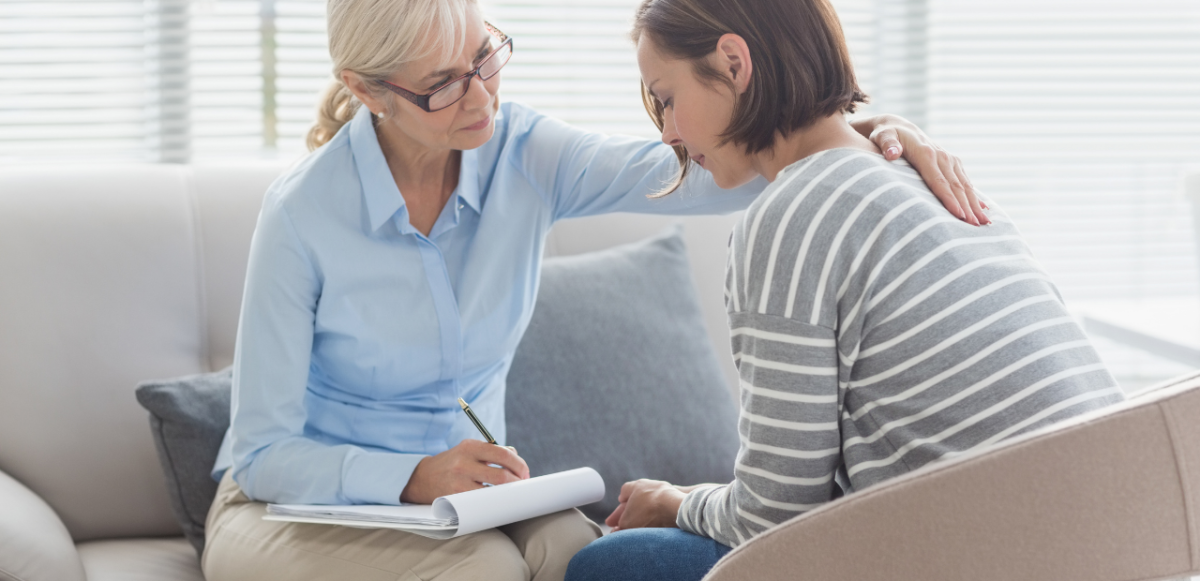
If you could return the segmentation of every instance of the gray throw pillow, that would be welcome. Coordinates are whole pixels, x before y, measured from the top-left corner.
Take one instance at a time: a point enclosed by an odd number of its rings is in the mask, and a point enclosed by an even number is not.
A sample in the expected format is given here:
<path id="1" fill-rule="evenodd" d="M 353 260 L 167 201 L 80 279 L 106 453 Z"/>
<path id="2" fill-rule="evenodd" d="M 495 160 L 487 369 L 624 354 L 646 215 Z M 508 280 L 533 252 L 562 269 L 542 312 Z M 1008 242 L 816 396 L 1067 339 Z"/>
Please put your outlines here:
<path id="1" fill-rule="evenodd" d="M 601 522 L 616 507 L 620 486 L 631 479 L 652 478 L 683 484 L 731 481 L 738 446 L 737 413 L 705 330 L 679 228 L 653 239 L 594 253 L 546 260 L 535 309 L 508 376 L 506 402 L 508 443 L 517 448 L 535 476 L 590 465 L 602 475 L 607 489 L 603 501 L 581 508 L 588 517 Z"/>
<path id="2" fill-rule="evenodd" d="M 137 401 L 150 412 L 151 429 L 166 481 L 171 507 L 185 535 L 200 555 L 203 551 L 205 539 L 205 521 L 218 486 L 210 475 L 224 435 L 230 423 L 230 410 L 232 373 L 230 368 L 221 371 L 166 380 L 143 382 L 136 390 Z"/>

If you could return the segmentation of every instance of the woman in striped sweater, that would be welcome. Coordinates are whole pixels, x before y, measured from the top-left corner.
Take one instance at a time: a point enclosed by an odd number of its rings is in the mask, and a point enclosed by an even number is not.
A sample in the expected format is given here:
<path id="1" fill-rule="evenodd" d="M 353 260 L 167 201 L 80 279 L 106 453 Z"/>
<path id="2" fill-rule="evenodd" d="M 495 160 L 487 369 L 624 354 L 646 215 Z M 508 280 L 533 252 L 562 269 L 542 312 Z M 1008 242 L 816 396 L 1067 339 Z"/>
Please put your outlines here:
<path id="1" fill-rule="evenodd" d="M 619 531 L 584 548 L 571 563 L 567 579 L 698 579 L 729 549 L 784 521 L 836 498 L 949 456 L 977 448 L 1122 400 L 1121 392 L 1007 216 L 992 203 L 990 228 L 975 228 L 949 217 L 908 164 L 886 161 L 875 146 L 852 129 L 844 116 L 866 98 L 857 85 L 837 16 L 827 0 L 645 0 L 633 26 L 646 103 L 667 144 L 675 147 L 685 175 L 692 162 L 710 171 L 719 186 L 732 189 L 761 175 L 772 182 L 749 208 L 730 241 L 726 296 L 734 357 L 740 371 L 740 446 L 733 483 L 682 487 L 646 479 L 626 484 L 608 523 Z"/>

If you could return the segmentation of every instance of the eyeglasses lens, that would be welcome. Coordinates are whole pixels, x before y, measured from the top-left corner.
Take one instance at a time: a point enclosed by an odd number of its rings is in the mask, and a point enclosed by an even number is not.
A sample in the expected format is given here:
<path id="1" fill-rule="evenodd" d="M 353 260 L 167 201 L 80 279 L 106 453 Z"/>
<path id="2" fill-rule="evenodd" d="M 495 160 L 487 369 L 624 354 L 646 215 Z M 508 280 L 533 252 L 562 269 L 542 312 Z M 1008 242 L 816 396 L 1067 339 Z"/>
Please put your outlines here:
<path id="1" fill-rule="evenodd" d="M 511 58 L 512 52 L 511 44 L 505 43 L 481 65 L 479 76 L 486 80 L 494 76 L 508 61 Z"/>
<path id="2" fill-rule="evenodd" d="M 448 107 L 463 97 L 469 89 L 470 78 L 465 78 L 457 81 L 441 88 L 429 96 L 429 110 L 434 111 Z M 512 45 L 506 42 L 487 58 L 480 66 L 479 75 L 485 81 L 495 76 L 499 71 L 510 59 L 512 55 Z"/>
<path id="3" fill-rule="evenodd" d="M 469 86 L 470 79 L 459 79 L 459 80 L 442 88 L 430 95 L 429 106 L 430 110 L 438 110 L 452 105 L 464 96 Z"/>

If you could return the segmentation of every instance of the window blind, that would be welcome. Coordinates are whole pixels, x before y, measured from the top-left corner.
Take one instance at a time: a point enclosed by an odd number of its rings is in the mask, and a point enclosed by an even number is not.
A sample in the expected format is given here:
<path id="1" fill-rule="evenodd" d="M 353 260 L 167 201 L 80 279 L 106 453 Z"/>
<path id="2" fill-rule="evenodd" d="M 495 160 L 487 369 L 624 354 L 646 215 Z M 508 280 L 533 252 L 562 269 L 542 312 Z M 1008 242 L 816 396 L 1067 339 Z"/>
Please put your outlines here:
<path id="1" fill-rule="evenodd" d="M 147 11 L 143 0 L 75 1 L 45 0 L 36 2 L 0 1 L 0 163 L 14 163 L 37 159 L 79 159 L 100 154 L 109 159 L 149 159 L 149 135 L 157 124 L 147 110 L 146 94 L 152 90 L 157 64 L 151 53 L 160 39 L 147 37 Z"/>
<path id="2" fill-rule="evenodd" d="M 1190 210 L 1180 192 L 1181 174 L 1188 165 L 1200 162 L 1200 7 L 1192 0 L 1097 1 L 1083 6 L 1064 0 L 929 0 L 928 132 L 966 161 L 973 180 L 1011 214 L 1068 299 L 1131 298 L 1164 295 L 1196 295 L 1199 291 Z"/>
<path id="3" fill-rule="evenodd" d="M 231 155 L 254 155 L 268 145 L 265 136 L 268 126 L 264 118 L 268 103 L 264 73 L 267 68 L 266 59 L 272 54 L 264 29 L 271 21 L 262 17 L 271 3 L 258 0 L 190 0 L 188 18 L 190 61 L 191 124 L 189 133 L 191 158 Z"/>
<path id="4" fill-rule="evenodd" d="M 1200 293 L 1188 209 L 1177 189 L 1182 170 L 1200 159 L 1200 7 L 1192 0 L 1096 1 L 1083 6 L 1073 0 L 835 0 L 861 83 L 873 100 L 862 113 L 895 112 L 920 123 L 940 143 L 964 159 L 974 180 L 1018 221 L 1033 248 L 1069 299 L 1179 295 Z M 196 160 L 222 157 L 299 156 L 320 95 L 332 78 L 324 29 L 325 0 L 0 0 L 0 164 L 86 159 Z M 587 129 L 656 137 L 641 106 L 634 49 L 627 36 L 636 0 L 495 0 L 484 4 L 485 13 L 516 40 L 516 55 L 504 73 L 503 95 Z"/>

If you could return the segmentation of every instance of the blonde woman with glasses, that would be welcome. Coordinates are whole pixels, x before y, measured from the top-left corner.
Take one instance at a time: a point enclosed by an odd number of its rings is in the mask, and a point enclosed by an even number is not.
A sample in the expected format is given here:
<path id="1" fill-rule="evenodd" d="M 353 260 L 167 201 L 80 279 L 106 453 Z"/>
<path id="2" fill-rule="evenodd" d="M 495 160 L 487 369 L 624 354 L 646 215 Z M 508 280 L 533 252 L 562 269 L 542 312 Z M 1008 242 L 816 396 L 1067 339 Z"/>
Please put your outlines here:
<path id="1" fill-rule="evenodd" d="M 252 242 L 235 358 L 232 420 L 212 475 L 221 483 L 208 517 L 203 568 L 208 581 L 247 579 L 561 579 L 572 555 L 600 535 L 599 529 L 575 509 L 441 542 L 398 531 L 263 521 L 265 503 L 362 504 L 428 503 L 439 496 L 529 478 L 529 468 L 514 450 L 482 442 L 455 401 L 463 397 L 503 443 L 505 377 L 534 305 L 545 235 L 559 219 L 616 211 L 687 214 L 724 213 L 744 209 L 767 183 L 761 179 L 734 191 L 721 191 L 704 170 L 689 175 L 675 196 L 651 199 L 679 170 L 673 150 L 661 142 L 584 132 L 517 104 L 499 102 L 500 71 L 514 54 L 514 41 L 486 21 L 473 0 L 332 0 L 328 6 L 329 45 L 337 80 L 326 96 L 308 142 L 314 151 L 268 190 Z M 906 150 L 952 213 L 972 225 L 985 219 L 956 159 L 930 145 L 918 129 L 894 117 L 866 120 L 857 127 L 895 157 Z"/>

